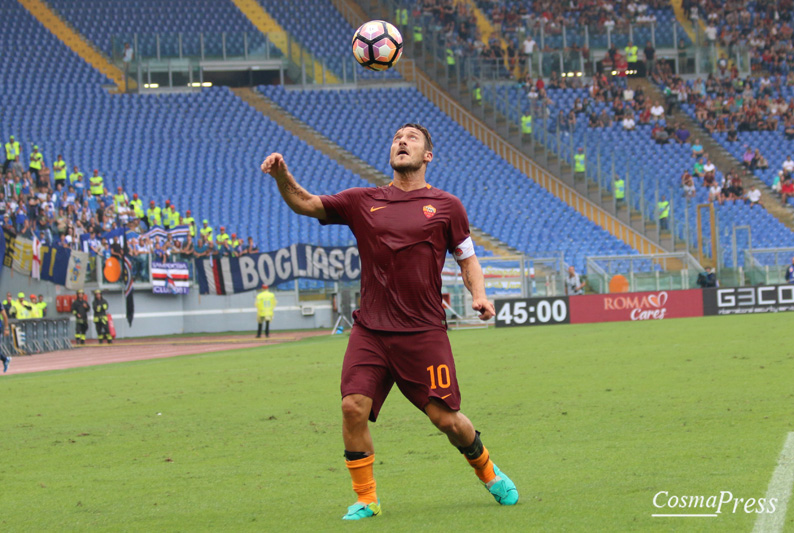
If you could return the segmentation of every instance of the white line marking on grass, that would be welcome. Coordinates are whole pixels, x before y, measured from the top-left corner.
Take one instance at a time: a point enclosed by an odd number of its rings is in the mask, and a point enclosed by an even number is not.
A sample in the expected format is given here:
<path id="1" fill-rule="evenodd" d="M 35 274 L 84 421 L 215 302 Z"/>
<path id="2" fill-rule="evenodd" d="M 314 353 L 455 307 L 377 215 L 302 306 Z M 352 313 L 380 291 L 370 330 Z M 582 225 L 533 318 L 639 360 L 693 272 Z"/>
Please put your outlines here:
<path id="1" fill-rule="evenodd" d="M 783 530 L 787 509 L 787 505 L 790 498 L 794 481 L 794 432 L 789 432 L 770 481 L 766 495 L 766 502 L 776 498 L 776 509 L 774 513 L 765 513 L 759 514 L 752 533 L 778 533 Z"/>
<path id="2" fill-rule="evenodd" d="M 653 514 L 652 517 L 657 517 L 680 518 L 694 518 L 713 517 L 717 517 L 717 514 Z"/>

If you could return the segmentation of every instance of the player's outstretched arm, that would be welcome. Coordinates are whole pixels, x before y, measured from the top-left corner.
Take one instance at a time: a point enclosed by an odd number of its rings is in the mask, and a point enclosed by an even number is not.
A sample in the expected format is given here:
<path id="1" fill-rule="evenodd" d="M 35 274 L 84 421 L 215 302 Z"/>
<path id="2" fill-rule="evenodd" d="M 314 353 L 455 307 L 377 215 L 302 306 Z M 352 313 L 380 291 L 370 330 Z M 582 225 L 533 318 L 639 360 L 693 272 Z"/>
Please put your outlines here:
<path id="1" fill-rule="evenodd" d="M 299 214 L 320 219 L 326 219 L 326 213 L 322 202 L 318 196 L 309 193 L 298 184 L 293 176 L 289 171 L 283 156 L 278 153 L 272 153 L 265 159 L 260 167 L 263 173 L 272 175 L 276 182 L 280 192 L 286 203 L 293 211 Z"/>
<path id="2" fill-rule="evenodd" d="M 471 294 L 473 298 L 472 309 L 480 312 L 479 318 L 484 321 L 488 320 L 495 315 L 495 311 L 493 303 L 488 300 L 485 292 L 484 277 L 481 266 L 476 256 L 473 255 L 465 259 L 458 261 L 461 271 L 464 284 Z"/>

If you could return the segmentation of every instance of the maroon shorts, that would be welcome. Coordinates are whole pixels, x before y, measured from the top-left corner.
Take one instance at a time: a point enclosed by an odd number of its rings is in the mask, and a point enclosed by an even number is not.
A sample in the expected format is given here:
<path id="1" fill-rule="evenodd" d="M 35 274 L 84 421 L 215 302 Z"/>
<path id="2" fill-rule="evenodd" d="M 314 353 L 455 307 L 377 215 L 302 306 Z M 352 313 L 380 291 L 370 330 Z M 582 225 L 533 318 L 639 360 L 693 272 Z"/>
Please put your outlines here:
<path id="1" fill-rule="evenodd" d="M 412 404 L 422 411 L 432 398 L 436 398 L 453 410 L 460 410 L 460 395 L 451 348 L 447 334 L 443 329 L 411 333 L 401 333 L 376 331 L 354 324 L 343 362 L 341 385 L 342 397 L 352 394 L 361 394 L 372 399 L 373 403 L 369 419 L 374 422 L 394 383 Z"/>

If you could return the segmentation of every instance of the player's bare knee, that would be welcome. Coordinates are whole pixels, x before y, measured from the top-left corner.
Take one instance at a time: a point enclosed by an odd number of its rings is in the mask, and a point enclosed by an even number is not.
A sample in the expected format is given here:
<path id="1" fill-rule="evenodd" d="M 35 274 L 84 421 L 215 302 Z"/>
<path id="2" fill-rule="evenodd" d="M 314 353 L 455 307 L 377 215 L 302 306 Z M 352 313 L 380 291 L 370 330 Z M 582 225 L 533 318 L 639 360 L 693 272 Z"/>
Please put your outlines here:
<path id="1" fill-rule="evenodd" d="M 456 435 L 460 433 L 462 429 L 461 421 L 455 412 L 445 412 L 432 417 L 431 420 L 436 427 L 443 433 L 447 435 Z"/>
<path id="2" fill-rule="evenodd" d="M 343 418 L 348 421 L 356 423 L 366 421 L 369 415 L 370 406 L 369 405 L 369 400 L 360 395 L 351 395 L 343 397 L 342 401 L 342 408 Z"/>

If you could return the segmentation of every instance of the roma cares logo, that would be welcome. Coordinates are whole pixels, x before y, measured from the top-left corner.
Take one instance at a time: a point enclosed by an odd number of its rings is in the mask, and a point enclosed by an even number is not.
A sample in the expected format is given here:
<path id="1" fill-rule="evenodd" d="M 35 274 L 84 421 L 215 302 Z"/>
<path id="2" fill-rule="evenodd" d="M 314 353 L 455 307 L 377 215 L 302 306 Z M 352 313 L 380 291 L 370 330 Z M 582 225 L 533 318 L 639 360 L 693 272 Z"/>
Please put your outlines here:
<path id="1" fill-rule="evenodd" d="M 433 217 L 436 213 L 437 211 L 435 207 L 431 205 L 425 205 L 427 206 L 423 206 L 423 213 L 425 217 L 429 219 Z"/>
<path id="2" fill-rule="evenodd" d="M 646 296 L 629 295 L 623 296 L 608 297 L 604 299 L 604 311 L 629 310 L 631 320 L 663 319 L 667 310 L 665 306 L 668 300 L 668 294 L 665 290 L 657 293 L 652 293 Z"/>

